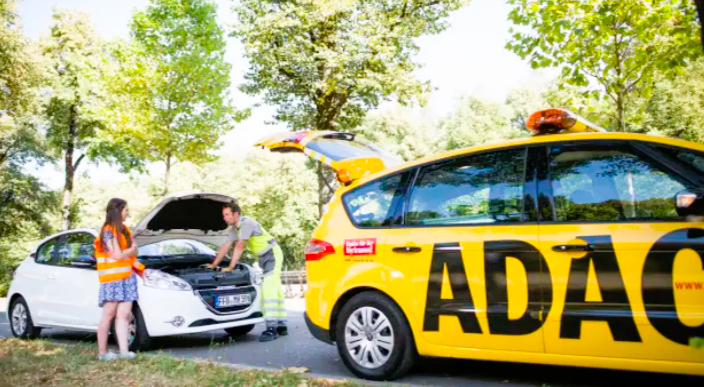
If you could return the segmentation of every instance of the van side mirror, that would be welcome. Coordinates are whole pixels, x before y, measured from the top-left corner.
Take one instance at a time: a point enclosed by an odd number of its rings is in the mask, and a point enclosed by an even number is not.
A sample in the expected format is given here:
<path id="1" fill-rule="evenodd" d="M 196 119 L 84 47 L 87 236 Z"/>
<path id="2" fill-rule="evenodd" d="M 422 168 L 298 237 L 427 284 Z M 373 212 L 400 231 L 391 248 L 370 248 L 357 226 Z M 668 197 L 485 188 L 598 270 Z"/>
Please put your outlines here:
<path id="1" fill-rule="evenodd" d="M 696 188 L 698 189 L 686 189 L 678 192 L 675 198 L 676 209 L 679 216 L 693 220 L 700 221 L 702 220 L 697 218 L 704 218 L 704 190 Z"/>

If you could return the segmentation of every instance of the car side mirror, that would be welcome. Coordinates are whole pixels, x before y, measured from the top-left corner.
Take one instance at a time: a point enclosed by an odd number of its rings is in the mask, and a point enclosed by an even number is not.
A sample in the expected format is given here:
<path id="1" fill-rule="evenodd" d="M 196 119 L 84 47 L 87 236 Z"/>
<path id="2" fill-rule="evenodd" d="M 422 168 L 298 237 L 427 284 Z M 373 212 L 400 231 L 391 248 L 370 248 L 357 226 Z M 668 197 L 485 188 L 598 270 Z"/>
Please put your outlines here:
<path id="1" fill-rule="evenodd" d="M 696 188 L 698 189 L 686 189 L 678 192 L 675 198 L 676 209 L 679 216 L 692 221 L 700 221 L 704 220 L 704 190 Z"/>
<path id="2" fill-rule="evenodd" d="M 82 259 L 71 260 L 71 266 L 76 267 L 85 268 L 89 268 L 96 267 L 97 263 L 94 261 Z"/>

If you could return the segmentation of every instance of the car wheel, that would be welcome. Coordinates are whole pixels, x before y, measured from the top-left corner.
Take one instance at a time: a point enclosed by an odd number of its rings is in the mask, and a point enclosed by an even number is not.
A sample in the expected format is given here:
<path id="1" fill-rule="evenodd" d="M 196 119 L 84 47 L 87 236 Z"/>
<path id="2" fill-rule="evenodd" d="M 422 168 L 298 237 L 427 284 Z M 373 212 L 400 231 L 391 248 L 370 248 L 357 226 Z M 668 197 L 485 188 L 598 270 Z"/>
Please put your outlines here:
<path id="1" fill-rule="evenodd" d="M 147 330 L 142 313 L 138 305 L 134 305 L 133 311 L 128 330 L 129 334 L 129 351 L 144 351 L 150 349 L 152 343 L 152 339 Z"/>
<path id="2" fill-rule="evenodd" d="M 379 381 L 396 379 L 404 375 L 412 366 L 417 356 L 415 345 L 411 331 L 403 313 L 395 303 L 387 297 L 377 292 L 363 292 L 353 297 L 342 307 L 335 327 L 337 347 L 343 361 L 350 371 L 360 378 Z"/>
<path id="3" fill-rule="evenodd" d="M 19 297 L 13 301 L 10 311 L 10 326 L 13 336 L 24 339 L 35 339 L 41 334 L 41 328 L 35 327 L 32 320 L 29 309 L 25 301 L 22 297 Z"/>
<path id="4" fill-rule="evenodd" d="M 150 349 L 152 343 L 152 339 L 149 335 L 144 322 L 143 316 L 139 307 L 135 304 L 128 326 L 128 347 L 130 351 L 144 351 Z M 113 319 L 111 330 L 111 333 L 117 344 L 117 336 L 115 332 L 115 324 Z"/>
<path id="5" fill-rule="evenodd" d="M 229 335 L 233 337 L 237 337 L 245 335 L 252 331 L 255 326 L 254 324 L 250 324 L 252 325 L 247 325 L 228 328 L 224 329 Z"/>

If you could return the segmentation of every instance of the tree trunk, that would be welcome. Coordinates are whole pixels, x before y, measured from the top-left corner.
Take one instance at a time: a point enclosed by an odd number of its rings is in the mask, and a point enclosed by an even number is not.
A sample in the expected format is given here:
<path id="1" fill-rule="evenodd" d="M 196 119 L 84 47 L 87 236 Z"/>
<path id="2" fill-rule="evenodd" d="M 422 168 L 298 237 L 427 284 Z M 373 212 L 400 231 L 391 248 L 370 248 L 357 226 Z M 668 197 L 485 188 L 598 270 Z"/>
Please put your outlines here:
<path id="1" fill-rule="evenodd" d="M 617 131 L 622 132 L 626 132 L 625 111 L 624 101 L 624 97 L 622 93 L 618 91 L 616 103 L 617 112 L 617 121 L 618 119 L 617 127 Z"/>
<path id="2" fill-rule="evenodd" d="M 319 211 L 319 216 L 321 219 L 324 214 L 327 204 L 330 200 L 334 192 L 331 185 L 332 179 L 334 179 L 334 171 L 330 168 L 320 162 L 317 162 L 317 169 L 319 192 L 319 199 L 318 203 Z"/>
<path id="3" fill-rule="evenodd" d="M 695 0 L 696 8 L 697 6 L 698 15 L 700 23 L 700 28 L 701 38 L 702 48 L 704 51 L 704 0 Z"/>
<path id="4" fill-rule="evenodd" d="M 67 142 L 65 152 L 65 183 L 62 196 L 62 230 L 64 231 L 72 228 L 71 209 L 71 202 L 75 171 L 73 161 L 73 157 L 75 149 L 76 123 L 76 109 L 74 104 L 70 107 Z"/>
<path id="5" fill-rule="evenodd" d="M 168 193 L 169 182 L 170 174 L 170 170 L 172 165 L 171 163 L 172 155 L 170 151 L 167 153 L 166 164 L 166 168 L 164 180 L 164 185 L 163 196 L 165 197 Z"/>

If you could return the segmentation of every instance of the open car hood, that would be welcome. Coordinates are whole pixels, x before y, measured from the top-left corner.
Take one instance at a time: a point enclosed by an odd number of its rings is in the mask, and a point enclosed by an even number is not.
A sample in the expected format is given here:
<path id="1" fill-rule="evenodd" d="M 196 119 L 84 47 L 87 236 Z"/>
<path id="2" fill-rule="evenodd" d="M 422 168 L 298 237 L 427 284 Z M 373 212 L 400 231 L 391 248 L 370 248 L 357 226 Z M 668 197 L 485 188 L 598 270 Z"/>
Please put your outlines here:
<path id="1" fill-rule="evenodd" d="M 205 243 L 219 246 L 225 242 L 229 231 L 227 226 L 222 217 L 222 205 L 235 200 L 234 198 L 227 195 L 212 193 L 192 193 L 171 196 L 166 198 L 156 206 L 133 228 L 133 234 L 138 245 L 144 245 L 170 239 L 193 239 Z"/>

